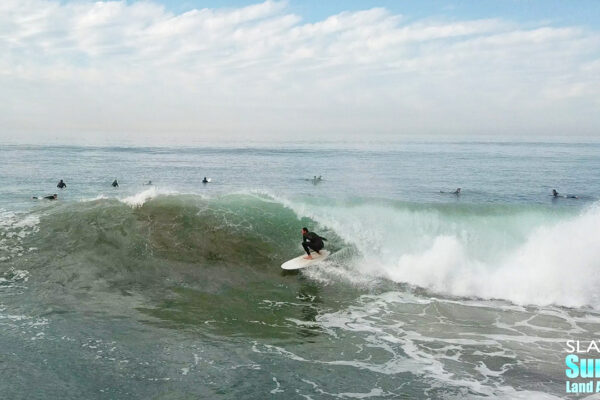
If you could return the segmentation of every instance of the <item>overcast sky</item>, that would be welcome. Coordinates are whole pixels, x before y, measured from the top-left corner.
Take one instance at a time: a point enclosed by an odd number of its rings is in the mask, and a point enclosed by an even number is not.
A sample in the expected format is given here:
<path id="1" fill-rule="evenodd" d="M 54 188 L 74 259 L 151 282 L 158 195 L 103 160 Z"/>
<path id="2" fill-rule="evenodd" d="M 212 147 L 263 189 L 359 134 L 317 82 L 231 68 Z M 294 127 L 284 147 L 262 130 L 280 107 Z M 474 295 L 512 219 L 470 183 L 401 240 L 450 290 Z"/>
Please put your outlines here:
<path id="1" fill-rule="evenodd" d="M 470 136 L 581 136 L 600 137 L 600 8 L 597 2 L 475 1 L 446 2 L 370 1 L 270 1 L 259 3 L 244 1 L 78 1 L 0 0 L 0 142 L 86 142 L 189 143 L 209 139 L 227 140 L 379 138 Z"/>

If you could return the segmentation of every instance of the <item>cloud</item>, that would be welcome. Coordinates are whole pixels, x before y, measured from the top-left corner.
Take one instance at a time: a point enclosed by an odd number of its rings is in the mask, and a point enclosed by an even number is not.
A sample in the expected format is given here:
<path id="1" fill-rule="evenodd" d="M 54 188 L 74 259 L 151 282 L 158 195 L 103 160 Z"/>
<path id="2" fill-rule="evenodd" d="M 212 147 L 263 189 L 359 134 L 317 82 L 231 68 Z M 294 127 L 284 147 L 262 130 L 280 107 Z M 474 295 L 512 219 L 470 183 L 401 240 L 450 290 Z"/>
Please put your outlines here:
<path id="1" fill-rule="evenodd" d="M 600 34 L 582 27 L 526 26 L 499 18 L 476 20 L 438 19 L 412 20 L 380 8 L 335 14 L 313 24 L 290 12 L 287 3 L 271 1 L 240 8 L 194 10 L 175 15 L 158 3 L 143 1 L 66 2 L 34 0 L 4 0 L 0 5 L 0 102 L 0 139 L 19 133 L 35 138 L 66 133 L 88 139 L 128 137 L 145 141 L 148 137 L 177 137 L 182 141 L 216 137 L 290 138 L 433 134 L 452 135 L 486 134 L 505 135 L 598 134 L 600 126 L 598 66 L 600 62 Z"/>

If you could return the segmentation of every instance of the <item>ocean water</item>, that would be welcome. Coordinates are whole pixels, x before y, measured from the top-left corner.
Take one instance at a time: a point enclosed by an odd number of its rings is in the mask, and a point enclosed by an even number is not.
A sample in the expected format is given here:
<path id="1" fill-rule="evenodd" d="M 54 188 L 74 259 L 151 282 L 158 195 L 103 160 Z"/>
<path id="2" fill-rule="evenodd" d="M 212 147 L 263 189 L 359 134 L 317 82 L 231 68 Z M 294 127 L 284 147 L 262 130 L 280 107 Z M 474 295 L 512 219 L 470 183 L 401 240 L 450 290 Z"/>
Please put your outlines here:
<path id="1" fill-rule="evenodd" d="M 86 147 L 3 145 L 0 149 L 0 397 L 10 399 L 334 399 L 398 398 L 415 399 L 552 399 L 565 398 L 565 340 L 593 340 L 600 331 L 600 173 L 600 144 L 579 142 L 411 142 L 399 143 L 293 143 L 236 145 L 213 143 L 191 147 Z M 304 225 L 328 238 L 327 247 L 333 254 L 326 262 L 296 273 L 282 272 L 279 264 L 302 253 L 300 229 Z M 58 202 L 31 199 L 57 192 Z M 551 189 L 579 198 L 552 198 Z M 55 189 L 60 178 L 68 184 L 65 190 Z M 213 179 L 208 185 L 200 183 L 204 176 Z M 121 185 L 116 189 L 109 185 L 116 178 Z M 461 195 L 445 193 L 459 188 Z"/>

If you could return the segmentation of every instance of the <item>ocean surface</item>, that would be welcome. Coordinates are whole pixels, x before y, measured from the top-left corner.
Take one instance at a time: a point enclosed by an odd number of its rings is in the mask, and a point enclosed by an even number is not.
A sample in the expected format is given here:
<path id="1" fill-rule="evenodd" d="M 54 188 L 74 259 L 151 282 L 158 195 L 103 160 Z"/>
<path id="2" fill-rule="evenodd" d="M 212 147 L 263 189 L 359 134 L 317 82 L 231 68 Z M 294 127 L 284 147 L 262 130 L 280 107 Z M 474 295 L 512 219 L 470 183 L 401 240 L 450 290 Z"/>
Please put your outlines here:
<path id="1" fill-rule="evenodd" d="M 0 145 L 0 398 L 13 399 L 353 399 L 386 398 L 429 399 L 565 399 L 565 340 L 597 340 L 600 324 L 600 143 L 575 142 L 416 142 L 294 143 L 236 145 L 215 143 L 190 147 L 91 147 Z M 280 263 L 302 254 L 300 230 L 304 225 L 326 237 L 331 256 L 323 263 L 295 273 L 282 272 Z M 58 201 L 31 199 L 57 193 Z M 552 190 L 579 198 L 551 197 Z M 68 188 L 55 188 L 61 178 Z M 450 193 L 460 186 L 461 195 Z"/>

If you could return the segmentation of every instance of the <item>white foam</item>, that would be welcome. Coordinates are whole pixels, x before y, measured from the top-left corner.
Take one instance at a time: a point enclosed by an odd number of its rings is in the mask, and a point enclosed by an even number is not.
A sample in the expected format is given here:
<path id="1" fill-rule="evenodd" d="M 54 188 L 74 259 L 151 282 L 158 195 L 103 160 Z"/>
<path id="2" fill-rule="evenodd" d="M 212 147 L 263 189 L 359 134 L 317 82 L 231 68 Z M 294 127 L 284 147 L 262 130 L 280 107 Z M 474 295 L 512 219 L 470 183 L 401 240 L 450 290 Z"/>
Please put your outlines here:
<path id="1" fill-rule="evenodd" d="M 134 195 L 126 197 L 119 200 L 133 207 L 140 207 L 146 202 L 160 195 L 167 195 L 178 194 L 178 192 L 172 190 L 164 189 L 159 190 L 155 186 L 145 190 Z"/>
<path id="2" fill-rule="evenodd" d="M 30 235 L 38 231 L 40 219 L 39 215 L 34 214 L 18 213 L 8 211 L 0 209 L 0 262 L 5 262 L 14 258 L 22 256 L 26 250 L 23 246 L 23 240 Z"/>
<path id="3" fill-rule="evenodd" d="M 401 255 L 396 265 L 383 265 L 380 270 L 389 278 L 399 282 L 407 282 L 436 291 L 461 296 L 476 296 L 486 298 L 504 298 L 519 304 L 534 304 L 543 305 L 556 304 L 575 307 L 590 305 L 596 308 L 600 308 L 600 298 L 597 288 L 600 283 L 600 276 L 597 272 L 600 268 L 600 210 L 596 207 L 574 218 L 548 226 L 542 226 L 532 231 L 522 244 L 512 249 L 503 260 L 496 262 L 483 261 L 470 257 L 463 242 L 452 236 L 440 236 L 433 238 L 431 247 L 423 251 Z"/>
<path id="4" fill-rule="evenodd" d="M 28 229 L 35 228 L 39 225 L 40 220 L 38 215 L 34 214 L 21 214 L 13 212 L 0 209 L 0 228 L 9 229 L 7 228 L 18 230 Z"/>
<path id="5" fill-rule="evenodd" d="M 310 358 L 273 345 L 254 346 L 254 351 L 267 353 L 300 362 L 342 366 L 389 375 L 409 372 L 423 377 L 432 382 L 432 386 L 443 386 L 468 389 L 471 394 L 470 398 L 521 399 L 555 399 L 559 397 L 536 391 L 523 391 L 513 388 L 505 374 L 525 360 L 532 363 L 541 362 L 557 344 L 564 344 L 564 338 L 549 338 L 544 327 L 529 325 L 524 333 L 517 330 L 522 324 L 515 322 L 509 327 L 514 329 L 512 336 L 482 331 L 479 324 L 475 324 L 471 330 L 463 325 L 463 320 L 444 320 L 443 326 L 439 326 L 437 307 L 428 305 L 438 302 L 453 304 L 458 302 L 433 299 L 421 299 L 412 295 L 394 291 L 377 295 L 364 295 L 357 299 L 356 303 L 340 311 L 320 314 L 312 324 L 320 327 L 322 332 L 334 338 L 345 337 L 359 349 L 356 353 L 362 353 L 364 347 L 381 349 L 377 358 L 368 357 L 359 361 L 354 353 L 351 359 L 345 359 L 343 353 L 338 355 L 334 352 L 314 355 Z M 538 315 L 536 310 L 513 310 L 517 321 L 530 319 Z M 484 362 L 490 357 L 498 357 L 504 362 L 492 369 Z M 524 348 L 537 349 L 531 354 L 517 356 L 514 350 Z M 453 335 L 453 329 L 446 330 L 444 326 L 451 327 L 455 323 L 462 325 L 461 331 Z M 420 315 L 419 308 L 405 307 L 406 302 L 424 306 L 424 313 Z M 503 309 L 488 311 L 499 317 L 506 314 Z M 570 317 L 563 308 L 561 316 L 566 319 Z M 303 326 L 309 322 L 289 320 Z M 472 358 L 475 354 L 480 359 L 475 364 Z M 406 316 L 399 318 L 398 309 Z M 419 317 L 427 317 L 429 322 L 423 321 Z M 487 323 L 494 325 L 494 320 L 490 319 Z M 457 367 L 462 373 L 456 373 Z"/>
<path id="6" fill-rule="evenodd" d="M 134 194 L 125 197 L 116 195 L 115 196 L 111 196 L 104 193 L 90 198 L 82 198 L 78 201 L 85 202 L 91 202 L 101 200 L 115 199 L 128 205 L 134 208 L 141 207 L 148 201 L 162 195 L 166 195 L 185 194 L 178 191 L 167 188 L 157 188 L 156 186 L 152 186 Z M 189 193 L 195 195 L 202 196 L 201 194 Z"/>

